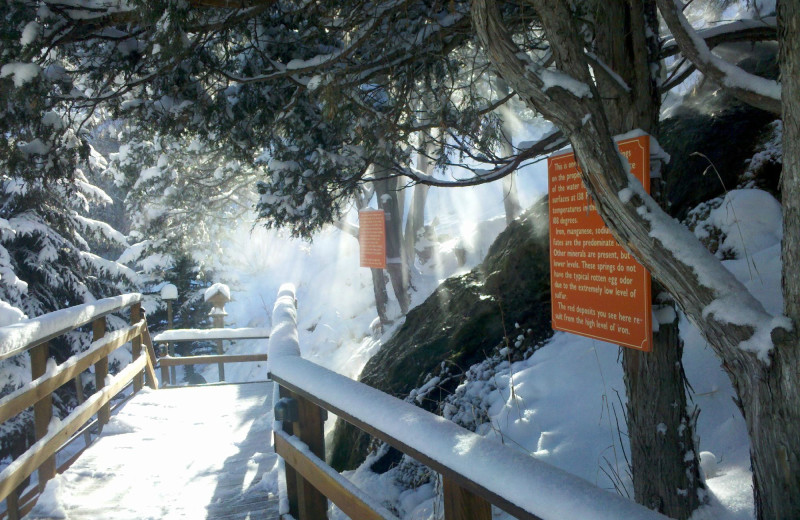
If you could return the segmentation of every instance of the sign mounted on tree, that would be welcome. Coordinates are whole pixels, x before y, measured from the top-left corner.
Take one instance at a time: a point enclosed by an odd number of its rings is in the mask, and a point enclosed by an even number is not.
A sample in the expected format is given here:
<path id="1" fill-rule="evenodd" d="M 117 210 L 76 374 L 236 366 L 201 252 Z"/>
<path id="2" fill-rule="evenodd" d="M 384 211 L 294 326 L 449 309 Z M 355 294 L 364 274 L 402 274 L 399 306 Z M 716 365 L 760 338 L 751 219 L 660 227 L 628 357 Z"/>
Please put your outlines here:
<path id="1" fill-rule="evenodd" d="M 552 156 L 548 159 L 550 236 L 550 258 L 552 325 L 554 329 L 590 337 L 644 351 L 652 350 L 651 282 L 649 272 L 620 246 L 601 219 L 582 182 L 576 159 L 572 152 Z M 641 136 L 619 140 L 617 144 L 621 154 L 628 159 L 631 172 L 649 193 L 650 175 L 650 136 Z"/>
<path id="2" fill-rule="evenodd" d="M 386 245 L 385 214 L 383 210 L 361 210 L 359 213 L 359 229 L 360 267 L 378 268 L 381 269 L 386 268 Z"/>

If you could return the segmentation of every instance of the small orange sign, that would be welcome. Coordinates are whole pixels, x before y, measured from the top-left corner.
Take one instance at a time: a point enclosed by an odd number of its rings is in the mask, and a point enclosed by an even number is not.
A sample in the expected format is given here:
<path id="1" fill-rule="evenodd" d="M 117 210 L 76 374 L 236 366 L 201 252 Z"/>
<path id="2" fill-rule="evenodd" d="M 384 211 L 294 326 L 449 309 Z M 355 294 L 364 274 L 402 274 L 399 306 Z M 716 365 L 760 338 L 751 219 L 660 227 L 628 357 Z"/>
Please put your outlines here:
<path id="1" fill-rule="evenodd" d="M 382 269 L 386 267 L 386 252 L 385 215 L 383 210 L 361 210 L 359 213 L 359 229 L 360 263 L 361 267 L 379 268 Z"/>
<path id="2" fill-rule="evenodd" d="M 624 250 L 617 242 L 598 214 L 592 201 L 588 199 L 574 155 L 572 152 L 548 158 L 549 193 L 551 298 L 553 328 L 649 352 L 652 348 L 651 283 L 649 272 Z M 617 143 L 620 153 L 628 159 L 631 173 L 642 182 L 645 190 L 649 192 L 650 146 L 649 135 L 622 140 Z"/>

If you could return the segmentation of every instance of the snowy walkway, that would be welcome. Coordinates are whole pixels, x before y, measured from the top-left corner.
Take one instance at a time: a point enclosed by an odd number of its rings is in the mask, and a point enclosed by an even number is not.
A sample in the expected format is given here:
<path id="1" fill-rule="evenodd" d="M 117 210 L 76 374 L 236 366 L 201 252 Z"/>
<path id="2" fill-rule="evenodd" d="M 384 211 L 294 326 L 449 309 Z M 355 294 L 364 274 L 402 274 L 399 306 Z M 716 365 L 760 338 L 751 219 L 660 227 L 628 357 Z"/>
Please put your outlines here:
<path id="1" fill-rule="evenodd" d="M 278 518 L 276 497 L 269 492 L 274 489 L 274 483 L 261 483 L 261 477 L 276 465 L 276 457 L 270 442 L 272 382 L 143 391 L 127 403 L 104 429 L 103 434 L 66 472 L 49 483 L 39 502 L 26 519 L 82 519 L 148 520 L 152 519 L 269 520 Z"/>

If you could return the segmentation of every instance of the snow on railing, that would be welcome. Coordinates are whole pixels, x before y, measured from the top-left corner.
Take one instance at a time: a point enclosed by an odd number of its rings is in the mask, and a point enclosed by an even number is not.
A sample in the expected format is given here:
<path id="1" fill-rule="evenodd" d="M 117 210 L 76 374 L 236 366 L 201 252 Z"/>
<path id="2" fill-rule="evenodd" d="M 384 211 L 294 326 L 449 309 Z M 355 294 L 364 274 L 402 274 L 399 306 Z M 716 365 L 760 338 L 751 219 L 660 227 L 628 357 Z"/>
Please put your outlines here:
<path id="1" fill-rule="evenodd" d="M 31 348 L 88 323 L 98 318 L 119 310 L 141 301 L 142 295 L 138 293 L 130 293 L 67 308 L 0 328 L 0 360 L 4 359 L 23 352 Z"/>
<path id="2" fill-rule="evenodd" d="M 297 337 L 295 300 L 292 286 L 282 286 L 273 311 L 273 332 L 269 347 L 269 369 L 271 378 L 281 386 L 281 396 L 290 396 L 280 411 L 276 405 L 276 419 L 285 414 L 289 433 L 302 421 L 318 421 L 320 415 L 307 409 L 321 407 L 416 459 L 442 475 L 445 483 L 445 516 L 467 512 L 470 518 L 491 518 L 490 503 L 519 518 L 544 520 L 570 518 L 662 520 L 666 517 L 633 502 L 599 488 L 587 481 L 494 440 L 474 433 L 448 420 L 301 358 Z M 302 423 L 299 428 L 301 441 L 308 430 L 319 427 Z M 292 469 L 301 473 L 308 462 L 303 462 Z M 287 454 L 297 461 L 297 452 Z M 310 446 L 312 452 L 322 450 Z M 291 509 L 292 497 L 287 497 Z"/>
<path id="3" fill-rule="evenodd" d="M 173 329 L 164 331 L 154 336 L 153 341 L 158 343 L 169 342 L 194 341 L 207 340 L 232 340 L 255 339 L 265 339 L 270 337 L 271 329 L 267 328 L 223 328 L 201 329 Z"/>

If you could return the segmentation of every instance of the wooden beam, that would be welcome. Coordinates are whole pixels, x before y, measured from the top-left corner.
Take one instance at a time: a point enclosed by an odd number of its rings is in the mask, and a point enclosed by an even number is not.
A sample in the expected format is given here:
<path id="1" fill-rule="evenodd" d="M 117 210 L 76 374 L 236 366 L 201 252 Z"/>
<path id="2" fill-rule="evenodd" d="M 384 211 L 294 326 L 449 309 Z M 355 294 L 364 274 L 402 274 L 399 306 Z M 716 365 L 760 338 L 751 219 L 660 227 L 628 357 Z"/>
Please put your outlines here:
<path id="1" fill-rule="evenodd" d="M 456 472 L 440 462 L 401 440 L 389 435 L 356 417 L 343 409 L 330 403 L 320 396 L 315 395 L 285 380 L 273 372 L 269 377 L 274 381 L 294 394 L 306 398 L 374 437 L 390 445 L 439 473 L 444 477 L 449 478 L 463 488 L 487 500 L 520 520 L 542 520 L 541 518 L 523 509 L 514 503 L 474 482 L 467 477 Z"/>
<path id="2" fill-rule="evenodd" d="M 286 464 L 290 466 L 318 490 L 333 501 L 347 516 L 361 520 L 383 520 L 396 518 L 382 507 L 376 504 L 370 504 L 363 498 L 363 494 L 349 481 L 334 471 L 306 447 L 301 448 L 297 445 L 299 441 L 285 432 L 277 430 L 274 433 L 275 452 L 285 460 Z"/>
<path id="3" fill-rule="evenodd" d="M 228 363 L 250 362 L 267 361 L 268 357 L 267 354 L 245 354 L 241 355 L 217 355 L 197 356 L 175 357 L 163 357 L 159 359 L 161 366 L 173 366 L 199 364 Z"/>

